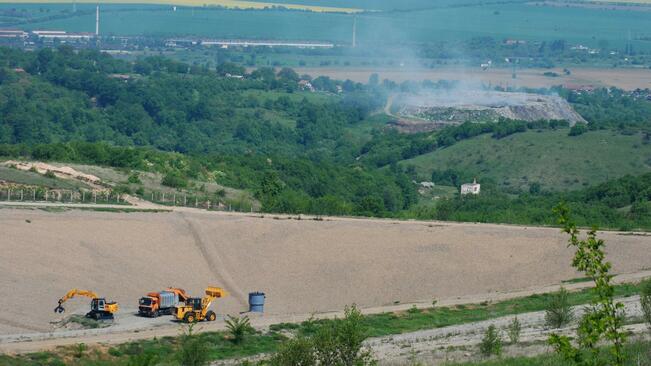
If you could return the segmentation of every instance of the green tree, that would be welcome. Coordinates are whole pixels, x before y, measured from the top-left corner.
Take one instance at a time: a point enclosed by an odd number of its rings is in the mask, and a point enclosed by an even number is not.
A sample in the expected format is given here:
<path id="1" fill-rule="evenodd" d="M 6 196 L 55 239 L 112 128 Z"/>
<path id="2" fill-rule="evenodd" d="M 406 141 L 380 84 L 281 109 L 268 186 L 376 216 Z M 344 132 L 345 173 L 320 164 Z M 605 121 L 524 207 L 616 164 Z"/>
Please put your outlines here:
<path id="1" fill-rule="evenodd" d="M 483 356 L 488 357 L 492 355 L 500 355 L 502 351 L 502 341 L 501 336 L 499 330 L 492 323 L 487 329 L 484 335 L 480 344 L 480 351 Z"/>
<path id="2" fill-rule="evenodd" d="M 642 309 L 644 318 L 651 332 L 651 279 L 648 279 L 641 283 L 640 298 L 641 307 Z"/>
<path id="3" fill-rule="evenodd" d="M 563 231 L 570 236 L 569 245 L 577 250 L 572 261 L 572 266 L 593 280 L 595 284 L 593 291 L 594 296 L 581 321 L 577 333 L 577 347 L 571 344 L 569 337 L 556 334 L 552 334 L 549 339 L 549 343 L 567 360 L 579 365 L 609 364 L 616 366 L 623 366 L 625 359 L 624 345 L 626 340 L 626 335 L 622 328 L 624 319 L 623 304 L 614 300 L 614 288 L 610 281 L 612 277 L 610 274 L 611 264 L 605 260 L 604 241 L 596 237 L 597 228 L 590 229 L 586 239 L 579 239 L 580 232 L 570 216 L 569 209 L 563 203 L 554 209 L 559 217 L 559 222 L 563 227 Z M 612 360 L 606 360 L 600 358 L 598 345 L 601 340 L 610 344 L 609 348 Z"/>
<path id="4" fill-rule="evenodd" d="M 513 319 L 509 324 L 507 328 L 507 332 L 511 344 L 516 344 L 519 342 L 521 333 L 521 324 L 517 317 L 517 316 L 513 318 Z"/>

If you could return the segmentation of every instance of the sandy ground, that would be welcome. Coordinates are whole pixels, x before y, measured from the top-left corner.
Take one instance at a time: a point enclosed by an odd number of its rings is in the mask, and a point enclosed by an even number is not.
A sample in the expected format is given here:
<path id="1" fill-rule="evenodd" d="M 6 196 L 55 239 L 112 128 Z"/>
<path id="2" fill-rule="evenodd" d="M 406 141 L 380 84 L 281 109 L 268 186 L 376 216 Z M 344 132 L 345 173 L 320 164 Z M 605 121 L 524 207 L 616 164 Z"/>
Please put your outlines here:
<path id="1" fill-rule="evenodd" d="M 59 319 L 52 311 L 58 298 L 71 288 L 91 289 L 110 299 L 116 299 L 127 312 L 136 308 L 138 298 L 147 292 L 170 286 L 182 287 L 199 296 L 206 285 L 223 286 L 233 295 L 216 303 L 217 313 L 235 313 L 247 310 L 247 292 L 255 290 L 267 292 L 267 316 L 277 316 L 341 310 L 346 304 L 356 303 L 364 308 L 410 302 L 431 303 L 431 299 L 450 298 L 473 294 L 510 291 L 548 285 L 579 276 L 569 266 L 571 253 L 557 229 L 470 224 L 408 222 L 358 219 L 336 219 L 323 221 L 265 218 L 204 212 L 140 213 L 117 213 L 74 211 L 55 213 L 34 210 L 0 209 L 0 288 L 10 296 L 0 297 L 0 334 L 52 331 L 52 321 Z M 609 245 L 609 258 L 618 274 L 651 268 L 651 237 L 604 232 L 603 237 Z M 85 311 L 87 299 L 74 299 L 68 302 L 70 311 Z"/>
<path id="2" fill-rule="evenodd" d="M 562 69 L 528 69 L 518 70 L 516 79 L 512 79 L 512 70 L 508 68 L 494 68 L 487 70 L 482 70 L 478 67 L 462 68 L 447 67 L 443 68 L 417 70 L 351 68 L 347 69 L 337 68 L 297 68 L 296 71 L 300 74 L 308 74 L 314 77 L 322 75 L 337 79 L 349 79 L 359 82 L 368 82 L 371 73 L 377 73 L 381 79 L 389 79 L 396 82 L 400 82 L 408 80 L 463 80 L 467 82 L 488 84 L 505 87 L 549 87 L 559 85 L 572 85 L 613 86 L 627 90 L 651 88 L 651 70 L 641 68 L 637 69 L 629 68 L 625 69 L 603 68 L 571 68 L 571 75 L 564 75 Z M 559 77 L 547 77 L 542 74 L 551 71 L 558 73 Z"/>

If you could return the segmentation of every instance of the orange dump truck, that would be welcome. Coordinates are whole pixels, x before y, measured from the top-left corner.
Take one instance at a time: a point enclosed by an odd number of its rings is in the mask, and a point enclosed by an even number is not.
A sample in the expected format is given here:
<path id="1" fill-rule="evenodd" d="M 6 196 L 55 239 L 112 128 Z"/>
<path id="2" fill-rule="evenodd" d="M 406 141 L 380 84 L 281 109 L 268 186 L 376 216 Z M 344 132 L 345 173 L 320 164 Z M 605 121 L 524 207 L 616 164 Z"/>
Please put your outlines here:
<path id="1" fill-rule="evenodd" d="M 184 290 L 179 288 L 169 288 L 159 292 L 151 292 L 139 299 L 139 313 L 141 316 L 156 317 L 159 315 L 169 315 L 173 313 L 174 307 L 181 303 L 183 303 L 187 300 L 188 296 Z"/>

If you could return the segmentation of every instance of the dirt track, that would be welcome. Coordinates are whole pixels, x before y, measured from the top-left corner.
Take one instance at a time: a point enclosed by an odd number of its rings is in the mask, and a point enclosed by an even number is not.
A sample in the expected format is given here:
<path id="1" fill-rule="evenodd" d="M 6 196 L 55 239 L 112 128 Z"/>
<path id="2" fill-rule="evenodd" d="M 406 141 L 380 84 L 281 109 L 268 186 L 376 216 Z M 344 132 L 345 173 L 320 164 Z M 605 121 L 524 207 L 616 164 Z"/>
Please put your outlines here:
<path id="1" fill-rule="evenodd" d="M 246 292 L 259 289 L 268 293 L 267 317 L 278 317 L 341 310 L 346 304 L 355 303 L 364 308 L 419 301 L 431 304 L 431 300 L 539 287 L 579 276 L 569 267 L 571 253 L 557 229 L 468 224 L 410 222 L 357 219 L 291 220 L 201 212 L 147 213 L 111 213 L 76 211 L 50 213 L 38 210 L 0 209 L 0 250 L 3 254 L 0 266 L 0 286 L 8 296 L 0 297 L 0 334 L 46 332 L 52 329 L 51 321 L 58 319 L 52 312 L 58 298 L 72 287 L 92 289 L 111 299 L 116 299 L 127 313 L 135 309 L 137 300 L 144 293 L 171 285 L 183 287 L 197 295 L 209 284 L 222 285 L 234 295 L 216 303 L 217 313 L 245 311 Z M 651 237 L 604 233 L 615 272 L 624 273 L 651 268 Z M 69 310 L 83 311 L 87 306 L 87 300 L 70 300 Z"/>

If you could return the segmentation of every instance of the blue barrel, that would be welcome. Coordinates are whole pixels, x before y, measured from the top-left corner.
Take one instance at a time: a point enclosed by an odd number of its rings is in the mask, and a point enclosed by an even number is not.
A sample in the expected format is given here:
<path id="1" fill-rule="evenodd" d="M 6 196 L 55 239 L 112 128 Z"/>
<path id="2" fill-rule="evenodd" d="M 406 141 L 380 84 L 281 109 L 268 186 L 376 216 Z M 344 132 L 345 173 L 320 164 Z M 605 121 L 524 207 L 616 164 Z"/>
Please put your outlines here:
<path id="1" fill-rule="evenodd" d="M 266 299 L 265 293 L 259 292 L 253 292 L 249 293 L 249 312 L 254 312 L 263 313 L 264 309 L 265 297 Z"/>

